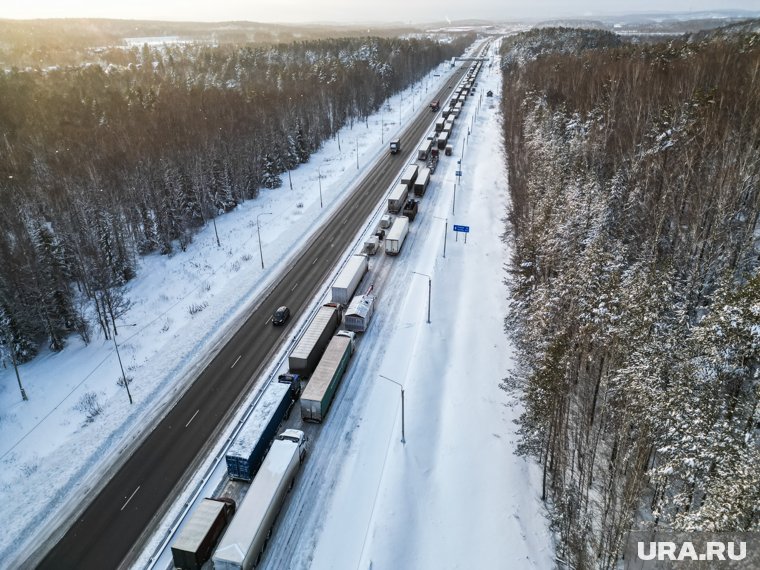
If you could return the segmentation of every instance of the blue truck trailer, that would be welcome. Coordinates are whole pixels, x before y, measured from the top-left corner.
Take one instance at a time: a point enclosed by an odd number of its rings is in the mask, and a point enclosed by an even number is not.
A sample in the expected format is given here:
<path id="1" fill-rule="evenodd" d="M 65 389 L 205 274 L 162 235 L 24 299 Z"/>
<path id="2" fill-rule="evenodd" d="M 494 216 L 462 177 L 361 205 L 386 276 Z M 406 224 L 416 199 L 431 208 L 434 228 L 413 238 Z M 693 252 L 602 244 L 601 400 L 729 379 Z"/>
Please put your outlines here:
<path id="1" fill-rule="evenodd" d="M 251 482 L 262 463 L 279 426 L 288 413 L 300 394 L 300 380 L 298 376 L 289 374 L 281 376 L 279 381 L 273 382 L 267 387 L 250 415 L 228 449 L 226 456 L 227 469 L 229 478 Z"/>

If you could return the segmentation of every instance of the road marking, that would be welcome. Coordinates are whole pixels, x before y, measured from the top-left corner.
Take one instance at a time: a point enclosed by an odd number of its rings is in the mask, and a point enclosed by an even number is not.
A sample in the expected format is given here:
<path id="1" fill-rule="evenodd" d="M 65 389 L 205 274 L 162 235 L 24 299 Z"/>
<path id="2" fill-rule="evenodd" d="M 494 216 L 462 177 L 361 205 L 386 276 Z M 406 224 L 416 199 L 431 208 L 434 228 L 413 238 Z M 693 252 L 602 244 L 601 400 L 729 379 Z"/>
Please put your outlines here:
<path id="1" fill-rule="evenodd" d="M 190 419 L 185 426 L 187 428 L 196 416 L 198 414 L 199 410 L 199 408 L 193 415 Z"/>
<path id="2" fill-rule="evenodd" d="M 242 354 L 241 356 L 240 354 L 231 366 L 231 369 L 235 367 L 235 366 L 241 358 Z"/>
<path id="3" fill-rule="evenodd" d="M 318 261 L 319 257 L 318 257 L 314 259 L 312 263 L 313 266 L 317 261 Z"/>
<path id="4" fill-rule="evenodd" d="M 296 283 L 291 290 L 292 293 L 298 285 L 298 283 Z"/>
<path id="5" fill-rule="evenodd" d="M 120 510 L 123 511 L 124 509 L 131 500 L 139 490 L 140 488 L 140 486 L 138 486 L 132 494 L 127 500 L 124 504 Z"/>

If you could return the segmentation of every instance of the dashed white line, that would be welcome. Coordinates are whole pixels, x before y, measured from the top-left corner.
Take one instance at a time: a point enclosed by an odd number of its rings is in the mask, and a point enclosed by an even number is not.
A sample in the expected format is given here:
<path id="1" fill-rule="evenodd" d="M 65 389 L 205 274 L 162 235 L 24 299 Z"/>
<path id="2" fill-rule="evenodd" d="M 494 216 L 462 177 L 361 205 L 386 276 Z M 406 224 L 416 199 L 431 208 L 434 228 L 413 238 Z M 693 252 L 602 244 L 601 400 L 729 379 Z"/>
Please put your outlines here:
<path id="1" fill-rule="evenodd" d="M 298 285 L 298 283 L 297 283 L 292 287 L 291 292 L 293 292 Z"/>
<path id="2" fill-rule="evenodd" d="M 241 358 L 243 356 L 241 355 L 240 354 L 231 366 L 231 369 L 235 367 L 235 366 Z"/>
<path id="3" fill-rule="evenodd" d="M 199 410 L 199 408 L 193 415 L 190 419 L 185 426 L 187 428 L 196 416 L 198 414 Z"/>
<path id="4" fill-rule="evenodd" d="M 319 257 L 318 257 L 314 259 L 312 263 L 313 266 L 317 261 L 318 261 Z"/>
<path id="5" fill-rule="evenodd" d="M 127 500 L 124 504 L 120 510 L 123 511 L 124 509 L 131 500 L 139 490 L 140 488 L 140 486 L 138 486 L 132 494 Z"/>

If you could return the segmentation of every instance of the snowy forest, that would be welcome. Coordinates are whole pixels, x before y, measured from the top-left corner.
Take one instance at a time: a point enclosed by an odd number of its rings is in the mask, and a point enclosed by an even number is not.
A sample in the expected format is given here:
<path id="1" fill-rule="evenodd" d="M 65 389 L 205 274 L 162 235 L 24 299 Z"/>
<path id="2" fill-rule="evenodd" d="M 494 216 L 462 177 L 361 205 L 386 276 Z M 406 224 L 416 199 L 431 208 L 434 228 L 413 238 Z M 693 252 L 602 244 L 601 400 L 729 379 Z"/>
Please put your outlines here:
<path id="1" fill-rule="evenodd" d="M 543 494 L 558 541 L 557 558 L 562 567 L 614 569 L 629 529 L 760 531 L 760 225 L 760 36 L 755 25 L 658 43 L 623 43 L 609 32 L 562 29 L 534 30 L 503 41 L 503 126 L 511 199 L 506 233 L 515 243 L 508 281 L 513 301 L 506 325 L 518 348 L 518 368 L 502 385 L 522 396 L 519 452 L 536 458 L 543 471 Z"/>
<path id="2" fill-rule="evenodd" d="M 408 86 L 444 60 L 461 53 L 474 37 L 461 35 L 447 42 L 429 39 L 367 38 L 325 39 L 273 45 L 192 44 L 104 48 L 97 51 L 97 62 L 47 68 L 12 69 L 0 74 L 0 263 L 0 349 L 15 362 L 27 362 L 45 345 L 57 352 L 65 346 L 67 335 L 77 334 L 87 343 L 96 330 L 109 339 L 116 319 L 128 308 L 123 287 L 135 274 L 138 256 L 155 253 L 168 255 L 187 246 L 196 230 L 243 201 L 256 198 L 259 187 L 279 188 L 283 172 L 309 160 L 310 155 L 344 124 L 362 123 L 388 96 Z"/>

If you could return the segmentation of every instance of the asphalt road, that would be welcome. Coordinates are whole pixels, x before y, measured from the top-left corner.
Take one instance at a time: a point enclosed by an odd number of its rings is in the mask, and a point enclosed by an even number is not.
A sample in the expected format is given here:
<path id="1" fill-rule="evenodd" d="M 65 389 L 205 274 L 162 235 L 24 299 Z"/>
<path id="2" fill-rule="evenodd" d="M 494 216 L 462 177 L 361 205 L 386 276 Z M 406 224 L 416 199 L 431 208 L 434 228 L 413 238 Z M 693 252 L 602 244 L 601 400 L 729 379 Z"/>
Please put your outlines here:
<path id="1" fill-rule="evenodd" d="M 271 324 L 271 315 L 278 306 L 286 304 L 296 316 L 306 308 L 316 289 L 324 280 L 404 165 L 411 146 L 430 128 L 436 115 L 424 107 L 401 136 L 405 151 L 398 155 L 385 154 L 337 211 L 334 218 L 338 222 L 329 224 L 306 247 L 296 262 L 252 312 L 249 318 L 124 464 L 98 493 L 39 564 L 41 569 L 111 569 L 129 562 L 131 553 L 190 475 L 186 473 L 209 440 L 217 434 L 228 414 L 251 387 L 252 381 L 289 332 L 289 326 L 275 328 Z M 448 101 L 451 91 L 468 68 L 467 62 L 459 68 L 440 92 L 428 97 Z"/>

